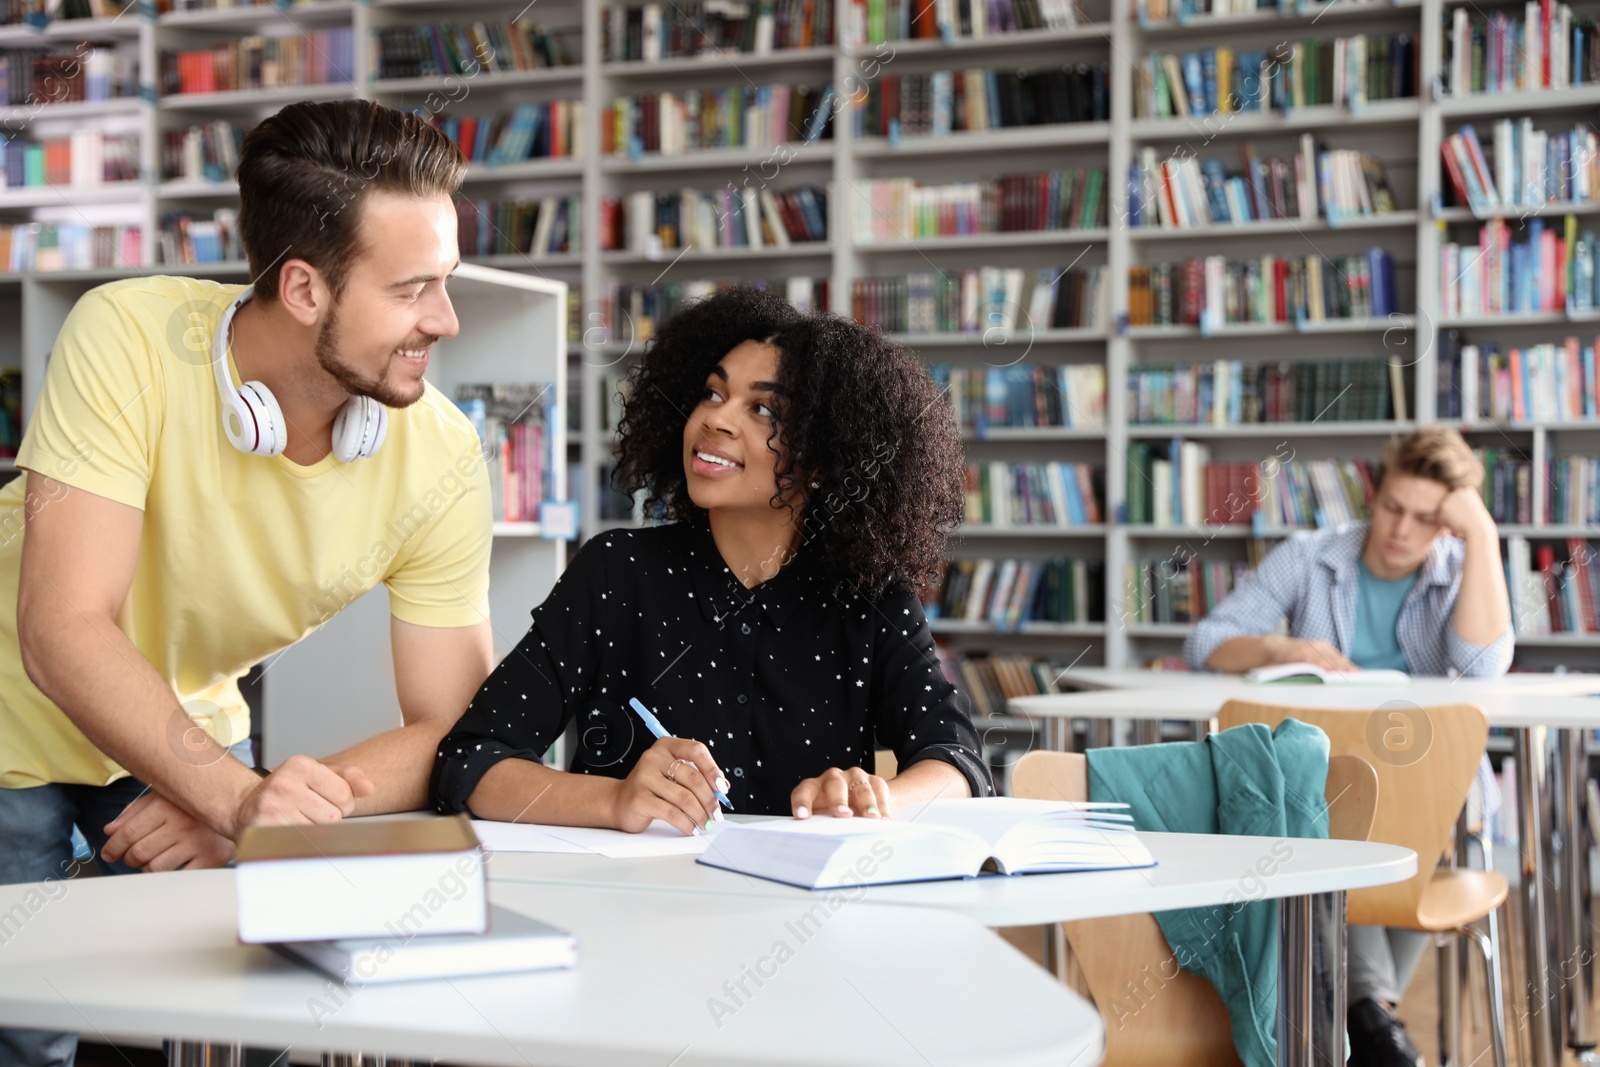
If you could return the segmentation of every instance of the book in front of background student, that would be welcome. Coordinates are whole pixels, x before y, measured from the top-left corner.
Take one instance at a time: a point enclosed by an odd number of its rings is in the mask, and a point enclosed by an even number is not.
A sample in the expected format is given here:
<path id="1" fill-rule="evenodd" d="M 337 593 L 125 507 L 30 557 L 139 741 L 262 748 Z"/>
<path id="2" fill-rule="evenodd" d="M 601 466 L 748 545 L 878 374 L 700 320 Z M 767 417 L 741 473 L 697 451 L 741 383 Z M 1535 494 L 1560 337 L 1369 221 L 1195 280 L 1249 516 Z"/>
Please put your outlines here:
<path id="1" fill-rule="evenodd" d="M 897 808 L 892 819 L 814 817 L 806 820 L 779 819 L 718 825 L 699 863 L 812 889 L 975 877 L 985 873 L 1014 874 L 1099 870 L 1152 866 L 1155 861 L 1133 831 L 1126 804 L 1042 801 L 1005 797 L 938 800 Z"/>
<path id="2" fill-rule="evenodd" d="M 379 937 L 280 943 L 271 946 L 287 957 L 309 965 L 338 980 L 355 979 L 362 984 L 491 974 L 575 967 L 579 945 L 575 936 L 541 921 L 500 906 L 490 906 L 488 930 L 481 934 L 419 936 L 394 933 Z"/>
<path id="3" fill-rule="evenodd" d="M 481 845 L 466 816 L 385 820 L 360 820 L 304 826 L 253 826 L 243 831 L 235 858 L 239 937 L 245 943 L 299 942 L 408 934 L 481 934 L 487 922 L 486 880 Z"/>
<path id="4" fill-rule="evenodd" d="M 1293 662 L 1258 667 L 1244 673 L 1244 679 L 1249 682 L 1264 684 L 1292 684 L 1296 683 L 1356 685 L 1410 685 L 1410 678 L 1404 671 L 1385 669 L 1346 671 L 1326 669 L 1308 662 Z"/>

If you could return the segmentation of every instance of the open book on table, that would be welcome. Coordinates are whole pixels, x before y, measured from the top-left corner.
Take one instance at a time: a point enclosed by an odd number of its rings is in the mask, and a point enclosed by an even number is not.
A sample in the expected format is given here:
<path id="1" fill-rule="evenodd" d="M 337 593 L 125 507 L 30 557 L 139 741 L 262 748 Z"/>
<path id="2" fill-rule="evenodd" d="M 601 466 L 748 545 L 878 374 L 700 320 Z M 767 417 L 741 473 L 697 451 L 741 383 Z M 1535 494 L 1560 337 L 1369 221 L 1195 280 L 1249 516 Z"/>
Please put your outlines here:
<path id="1" fill-rule="evenodd" d="M 1346 671 L 1332 670 L 1307 662 L 1291 662 L 1258 667 L 1246 672 L 1243 676 L 1246 681 L 1256 683 L 1314 683 L 1390 686 L 1401 686 L 1410 684 L 1410 676 L 1400 670 L 1384 669 Z"/>
<path id="2" fill-rule="evenodd" d="M 1155 862 L 1133 831 L 1126 804 L 1042 801 L 1003 797 L 940 800 L 897 808 L 891 820 L 816 816 L 807 819 L 718 824 L 698 862 L 805 888 L 820 889 L 979 876 L 984 873 L 1014 874 L 1094 870 L 1151 866 Z"/>

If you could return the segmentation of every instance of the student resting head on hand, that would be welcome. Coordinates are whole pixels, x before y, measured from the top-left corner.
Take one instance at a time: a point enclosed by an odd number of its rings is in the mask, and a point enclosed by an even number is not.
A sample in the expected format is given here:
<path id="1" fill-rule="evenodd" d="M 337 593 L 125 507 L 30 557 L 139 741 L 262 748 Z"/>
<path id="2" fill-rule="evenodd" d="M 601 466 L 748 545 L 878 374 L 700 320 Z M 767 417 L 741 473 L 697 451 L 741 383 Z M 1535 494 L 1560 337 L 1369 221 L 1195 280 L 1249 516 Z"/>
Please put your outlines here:
<path id="1" fill-rule="evenodd" d="M 921 364 L 878 334 L 835 316 L 801 314 L 775 295 L 739 287 L 689 305 L 667 322 L 627 378 L 616 475 L 624 492 L 642 491 L 666 525 L 605 533 L 585 543 L 542 605 L 523 641 L 496 669 L 439 747 L 429 790 L 435 809 L 493 819 L 642 830 L 659 818 L 690 834 L 722 815 L 712 790 L 723 790 L 740 813 L 888 817 L 898 802 L 994 794 L 964 696 L 943 676 L 916 590 L 939 579 L 946 531 L 962 517 L 962 447 L 953 416 Z M 567 771 L 546 768 L 539 759 L 570 724 L 572 744 Z M 887 782 L 870 770 L 878 746 L 894 750 L 900 774 Z M 655 712 L 670 736 L 656 740 L 628 704 L 634 697 Z"/>

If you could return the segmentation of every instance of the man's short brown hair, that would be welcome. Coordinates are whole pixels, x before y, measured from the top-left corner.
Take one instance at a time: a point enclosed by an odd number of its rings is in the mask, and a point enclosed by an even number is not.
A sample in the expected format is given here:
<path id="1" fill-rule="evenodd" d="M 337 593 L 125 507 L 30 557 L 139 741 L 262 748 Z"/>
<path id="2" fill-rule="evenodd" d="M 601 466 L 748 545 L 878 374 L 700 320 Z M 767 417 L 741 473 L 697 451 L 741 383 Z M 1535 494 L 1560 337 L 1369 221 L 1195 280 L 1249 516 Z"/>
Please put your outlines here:
<path id="1" fill-rule="evenodd" d="M 467 162 L 452 140 L 419 116 L 364 100 L 290 104 L 252 129 L 243 142 L 238 169 L 240 193 L 239 233 L 258 297 L 277 297 L 279 266 L 289 258 L 303 259 L 321 271 L 336 297 L 341 294 L 350 268 L 360 252 L 359 223 L 365 194 L 377 190 L 420 198 L 456 194 L 465 173 Z"/>
<path id="2" fill-rule="evenodd" d="M 1481 487 L 1485 475 L 1482 464 L 1458 432 L 1444 426 L 1429 426 L 1417 430 L 1403 437 L 1392 438 L 1384 448 L 1379 460 L 1378 485 L 1390 472 L 1428 479 L 1442 484 L 1451 489 Z"/>

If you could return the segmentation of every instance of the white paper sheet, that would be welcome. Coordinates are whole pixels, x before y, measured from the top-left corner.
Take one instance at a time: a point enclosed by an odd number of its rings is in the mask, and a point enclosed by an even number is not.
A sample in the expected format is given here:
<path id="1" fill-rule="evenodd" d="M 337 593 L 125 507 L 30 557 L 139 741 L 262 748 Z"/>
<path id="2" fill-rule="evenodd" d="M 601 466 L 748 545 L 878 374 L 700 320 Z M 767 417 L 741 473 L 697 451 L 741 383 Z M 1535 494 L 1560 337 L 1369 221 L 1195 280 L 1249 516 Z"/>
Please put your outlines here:
<path id="1" fill-rule="evenodd" d="M 541 853 L 589 853 L 615 858 L 632 858 L 662 856 L 697 855 L 706 850 L 706 836 L 686 836 L 664 821 L 656 820 L 643 832 L 635 834 L 609 829 L 514 823 L 474 820 L 473 827 L 487 848 L 493 851 Z"/>

